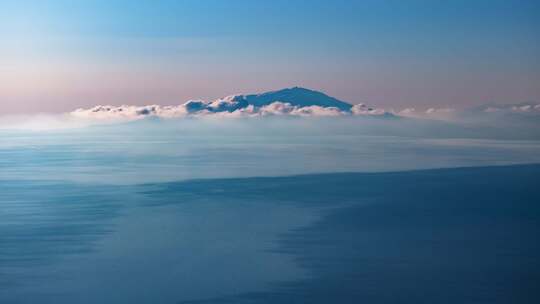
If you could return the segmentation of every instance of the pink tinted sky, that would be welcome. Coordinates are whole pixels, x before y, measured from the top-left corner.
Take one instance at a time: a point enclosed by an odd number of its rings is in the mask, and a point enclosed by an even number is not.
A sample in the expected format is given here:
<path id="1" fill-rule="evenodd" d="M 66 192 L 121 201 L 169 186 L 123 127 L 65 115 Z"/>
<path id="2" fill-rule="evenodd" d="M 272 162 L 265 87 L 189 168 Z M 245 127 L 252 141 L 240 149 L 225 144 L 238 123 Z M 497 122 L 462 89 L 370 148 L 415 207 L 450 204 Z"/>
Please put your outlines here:
<path id="1" fill-rule="evenodd" d="M 464 107 L 488 102 L 511 103 L 540 100 L 540 17 L 538 1 L 450 1 L 446 2 L 406 1 L 310 1 L 308 6 L 305 1 L 159 1 L 95 1 L 33 0 L 17 1 L 5 0 L 0 5 L 0 114 L 71 111 L 76 108 L 104 104 L 178 104 L 190 99 L 213 99 L 235 93 L 254 93 L 294 86 L 301 86 L 321 91 L 350 103 L 366 103 L 386 108 L 425 107 Z"/>

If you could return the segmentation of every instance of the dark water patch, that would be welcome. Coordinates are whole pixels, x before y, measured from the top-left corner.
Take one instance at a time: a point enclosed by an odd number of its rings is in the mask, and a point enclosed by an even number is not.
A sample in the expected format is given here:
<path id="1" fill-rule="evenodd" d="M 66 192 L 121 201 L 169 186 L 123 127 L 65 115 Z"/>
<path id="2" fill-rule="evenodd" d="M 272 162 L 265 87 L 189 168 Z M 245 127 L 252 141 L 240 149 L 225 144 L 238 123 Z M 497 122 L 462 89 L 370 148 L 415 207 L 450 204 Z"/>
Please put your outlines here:
<path id="1" fill-rule="evenodd" d="M 536 287 L 540 281 L 540 246 L 536 236 L 540 234 L 540 165 L 450 169 L 386 173 L 345 173 L 266 178 L 217 179 L 129 186 L 112 186 L 30 181 L 1 181 L 0 186 L 0 303 L 363 303 L 537 303 L 540 297 Z"/>
<path id="2" fill-rule="evenodd" d="M 265 198 L 273 202 L 288 202 L 298 205 L 331 207 L 335 203 L 336 207 L 342 204 L 365 202 L 380 196 L 388 197 L 393 196 L 396 201 L 401 194 L 414 195 L 421 198 L 437 198 L 440 191 L 444 191 L 445 199 L 457 199 L 466 194 L 478 193 L 482 204 L 489 198 L 497 197 L 500 193 L 509 191 L 518 198 L 529 198 L 531 184 L 538 173 L 539 165 L 515 165 L 509 166 L 424 170 L 381 173 L 351 173 L 315 174 L 280 177 L 271 177 L 207 179 L 143 185 L 141 192 L 152 197 L 156 202 L 163 201 L 174 202 L 196 197 L 215 198 L 232 197 L 242 199 Z M 446 204 L 446 201 L 433 200 L 435 204 Z M 459 187 L 468 189 L 469 193 L 460 191 Z M 389 201 L 384 199 L 377 202 L 382 203 Z M 490 187 L 497 191 L 488 191 Z M 509 178 L 514 178 L 511 184 Z M 449 191 L 453 186 L 455 191 Z"/>
<path id="3" fill-rule="evenodd" d="M 280 250 L 295 256 L 297 263 L 312 274 L 310 279 L 278 283 L 271 291 L 182 303 L 537 303 L 540 299 L 540 243 L 537 236 L 540 232 L 540 165 L 504 167 L 439 170 L 382 174 L 352 174 L 312 177 L 298 177 L 296 182 L 306 181 L 320 196 L 330 180 L 337 181 L 343 178 L 357 187 L 348 188 L 347 193 L 361 201 L 363 196 L 375 197 L 375 203 L 350 205 L 330 210 L 321 220 L 307 227 L 285 233 L 280 242 Z M 333 191 L 328 191 L 325 199 L 330 199 Z M 319 198 L 301 203 L 319 202 Z"/>

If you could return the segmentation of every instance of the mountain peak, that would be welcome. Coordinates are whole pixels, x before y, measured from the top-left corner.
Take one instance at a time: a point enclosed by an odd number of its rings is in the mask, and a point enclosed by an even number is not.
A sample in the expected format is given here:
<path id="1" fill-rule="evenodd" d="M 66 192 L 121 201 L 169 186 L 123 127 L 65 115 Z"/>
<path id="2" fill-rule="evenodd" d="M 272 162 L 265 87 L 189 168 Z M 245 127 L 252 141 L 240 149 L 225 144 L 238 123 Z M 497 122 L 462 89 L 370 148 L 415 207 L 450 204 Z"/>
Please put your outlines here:
<path id="1" fill-rule="evenodd" d="M 259 107 L 270 104 L 274 102 L 279 102 L 288 103 L 294 106 L 303 107 L 310 106 L 333 107 L 343 111 L 350 111 L 352 105 L 348 103 L 327 95 L 321 92 L 296 86 L 295 87 L 289 88 L 257 94 L 245 95 L 239 95 L 233 96 L 230 100 Z"/>

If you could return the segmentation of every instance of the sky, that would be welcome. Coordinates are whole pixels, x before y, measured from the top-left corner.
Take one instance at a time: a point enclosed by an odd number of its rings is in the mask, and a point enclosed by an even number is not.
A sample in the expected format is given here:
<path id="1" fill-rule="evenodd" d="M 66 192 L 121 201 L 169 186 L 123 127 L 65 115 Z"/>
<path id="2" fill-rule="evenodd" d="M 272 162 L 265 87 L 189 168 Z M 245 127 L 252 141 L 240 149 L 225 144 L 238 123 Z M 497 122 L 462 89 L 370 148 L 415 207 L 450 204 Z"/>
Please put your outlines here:
<path id="1" fill-rule="evenodd" d="M 28 0 L 0 0 L 0 114 L 63 112 L 100 104 L 179 104 L 191 99 L 209 100 L 237 93 L 255 93 L 295 86 L 301 86 L 321 91 L 350 103 L 366 103 L 381 107 L 465 107 L 487 103 L 511 103 L 540 101 L 540 1 L 461 0 L 447 1 L 412 0 L 405 1 L 283 0 L 186 0 L 182 1 Z"/>

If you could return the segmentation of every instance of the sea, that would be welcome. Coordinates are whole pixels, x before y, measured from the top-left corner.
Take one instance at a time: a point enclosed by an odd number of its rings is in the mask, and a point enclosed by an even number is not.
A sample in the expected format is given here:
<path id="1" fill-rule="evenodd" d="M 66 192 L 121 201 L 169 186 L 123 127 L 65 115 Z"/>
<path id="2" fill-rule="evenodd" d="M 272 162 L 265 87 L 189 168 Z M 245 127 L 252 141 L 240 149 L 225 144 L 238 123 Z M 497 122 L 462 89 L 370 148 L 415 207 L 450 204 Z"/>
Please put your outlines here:
<path id="1" fill-rule="evenodd" d="M 508 138 L 489 133 L 445 132 L 441 129 L 426 130 L 419 126 L 413 131 L 380 127 L 387 122 L 357 123 L 302 119 L 269 119 L 264 122 L 244 121 L 152 121 L 40 130 L 0 130 L 0 304 L 147 303 L 531 303 L 540 303 L 540 140 L 528 137 Z"/>

